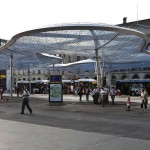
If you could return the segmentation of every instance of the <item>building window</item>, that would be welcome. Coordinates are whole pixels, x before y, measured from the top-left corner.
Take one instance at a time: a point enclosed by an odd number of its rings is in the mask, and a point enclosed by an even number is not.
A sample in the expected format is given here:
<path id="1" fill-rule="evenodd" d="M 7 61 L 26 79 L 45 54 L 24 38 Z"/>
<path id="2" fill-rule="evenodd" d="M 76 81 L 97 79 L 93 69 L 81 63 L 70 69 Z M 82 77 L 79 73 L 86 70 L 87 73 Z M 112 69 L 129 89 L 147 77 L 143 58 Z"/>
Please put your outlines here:
<path id="1" fill-rule="evenodd" d="M 0 39 L 0 46 L 2 46 L 6 44 L 8 42 L 6 40 Z"/>
<path id="2" fill-rule="evenodd" d="M 124 75 L 120 78 L 123 80 L 127 79 L 127 77 L 128 76 Z"/>
<path id="3" fill-rule="evenodd" d="M 147 50 L 150 51 L 150 42 L 147 46 Z"/>
<path id="4" fill-rule="evenodd" d="M 18 69 L 18 75 L 20 75 L 20 71 Z"/>
<path id="5" fill-rule="evenodd" d="M 150 70 L 150 67 L 144 67 L 143 70 Z"/>
<path id="6" fill-rule="evenodd" d="M 87 59 L 87 57 L 85 56 L 83 56 L 83 59 Z"/>
<path id="7" fill-rule="evenodd" d="M 77 61 L 80 61 L 81 59 L 81 57 L 79 56 L 77 56 Z"/>
<path id="8" fill-rule="evenodd" d="M 38 79 L 39 80 L 41 80 L 40 76 Z"/>
<path id="9" fill-rule="evenodd" d="M 146 79 L 150 79 L 150 74 L 146 74 L 144 78 Z"/>
<path id="10" fill-rule="evenodd" d="M 25 78 L 22 79 L 25 80 Z"/>
<path id="11" fill-rule="evenodd" d="M 32 79 L 35 80 L 35 78 Z"/>
<path id="12" fill-rule="evenodd" d="M 127 70 L 125 69 L 120 69 L 120 72 L 125 72 Z"/>
<path id="13" fill-rule="evenodd" d="M 131 71 L 140 71 L 142 69 L 138 68 L 132 68 Z"/>
<path id="14" fill-rule="evenodd" d="M 137 75 L 133 75 L 132 79 L 139 79 L 139 76 Z"/>
<path id="15" fill-rule="evenodd" d="M 57 57 L 60 57 L 60 54 L 56 54 Z"/>
<path id="16" fill-rule="evenodd" d="M 35 70 L 32 70 L 32 74 L 35 74 Z"/>
<path id="17" fill-rule="evenodd" d="M 41 74 L 41 70 L 38 70 L 38 74 Z"/>
<path id="18" fill-rule="evenodd" d="M 71 62 L 73 61 L 73 57 L 72 56 L 68 56 L 68 61 Z"/>

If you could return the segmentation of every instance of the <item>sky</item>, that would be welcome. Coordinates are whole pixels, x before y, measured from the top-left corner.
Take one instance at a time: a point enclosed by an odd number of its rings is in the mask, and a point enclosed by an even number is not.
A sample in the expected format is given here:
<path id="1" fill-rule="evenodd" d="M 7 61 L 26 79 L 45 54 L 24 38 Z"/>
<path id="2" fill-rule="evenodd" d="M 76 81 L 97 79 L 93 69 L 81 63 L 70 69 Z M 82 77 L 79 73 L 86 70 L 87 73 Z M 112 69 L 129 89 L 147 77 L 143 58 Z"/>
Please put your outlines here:
<path id="1" fill-rule="evenodd" d="M 3 39 L 9 40 L 15 35 L 22 32 L 39 28 L 46 27 L 57 24 L 70 23 L 102 23 L 114 25 L 123 23 L 123 17 L 127 17 L 127 22 L 130 22 L 139 20 L 150 19 L 150 14 L 149 10 L 150 6 L 150 0 L 0 0 L 0 38 Z"/>

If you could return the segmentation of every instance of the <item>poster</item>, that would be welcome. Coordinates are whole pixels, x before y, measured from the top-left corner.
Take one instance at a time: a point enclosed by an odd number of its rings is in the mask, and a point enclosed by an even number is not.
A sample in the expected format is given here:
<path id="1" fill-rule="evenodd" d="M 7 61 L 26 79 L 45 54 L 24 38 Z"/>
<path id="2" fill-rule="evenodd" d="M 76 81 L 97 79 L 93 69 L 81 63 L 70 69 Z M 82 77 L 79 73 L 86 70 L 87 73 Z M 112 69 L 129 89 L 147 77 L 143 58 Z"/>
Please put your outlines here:
<path id="1" fill-rule="evenodd" d="M 57 102 L 61 102 L 62 100 L 62 84 L 50 84 L 50 95 L 49 93 L 50 97 L 49 95 L 49 101 Z"/>

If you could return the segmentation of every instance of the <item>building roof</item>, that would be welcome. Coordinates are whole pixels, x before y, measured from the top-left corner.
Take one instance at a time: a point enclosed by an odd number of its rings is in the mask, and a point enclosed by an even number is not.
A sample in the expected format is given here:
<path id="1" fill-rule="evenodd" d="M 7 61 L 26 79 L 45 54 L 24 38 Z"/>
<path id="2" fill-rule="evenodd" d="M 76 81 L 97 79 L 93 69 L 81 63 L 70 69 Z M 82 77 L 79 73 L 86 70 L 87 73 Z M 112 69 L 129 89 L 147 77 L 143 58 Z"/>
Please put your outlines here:
<path id="1" fill-rule="evenodd" d="M 145 20 L 141 20 L 130 22 L 125 21 L 127 22 L 125 23 L 119 24 L 116 26 L 124 27 L 128 27 L 128 28 L 134 24 L 139 24 L 145 26 L 149 26 L 150 28 L 150 19 L 143 19 Z"/>

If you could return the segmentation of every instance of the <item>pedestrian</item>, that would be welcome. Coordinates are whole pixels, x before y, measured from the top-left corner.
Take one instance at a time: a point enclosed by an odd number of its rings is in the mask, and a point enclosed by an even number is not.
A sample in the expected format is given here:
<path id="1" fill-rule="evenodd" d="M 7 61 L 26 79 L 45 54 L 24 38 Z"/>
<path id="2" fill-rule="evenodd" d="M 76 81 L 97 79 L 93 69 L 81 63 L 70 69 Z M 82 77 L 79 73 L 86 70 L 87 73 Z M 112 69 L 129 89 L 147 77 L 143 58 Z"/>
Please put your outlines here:
<path id="1" fill-rule="evenodd" d="M 0 99 L 2 104 L 4 102 L 3 97 L 4 91 L 5 91 L 3 87 L 0 87 Z"/>
<path id="2" fill-rule="evenodd" d="M 105 103 L 107 103 L 108 105 L 109 101 L 109 95 L 108 97 L 109 93 L 109 87 L 107 85 L 104 89 L 106 93 L 105 94 L 105 100 L 106 98 Z"/>
<path id="3" fill-rule="evenodd" d="M 106 99 L 106 92 L 103 87 L 102 87 L 100 91 L 101 101 L 102 107 L 104 107 Z"/>
<path id="4" fill-rule="evenodd" d="M 93 99 L 93 103 L 94 103 L 94 99 L 95 91 L 95 86 L 92 90 L 91 88 L 91 94 Z"/>
<path id="5" fill-rule="evenodd" d="M 23 96 L 22 105 L 21 113 L 19 114 L 24 114 L 25 106 L 27 107 L 31 115 L 32 111 L 32 110 L 29 104 L 29 99 L 30 93 L 26 88 L 23 92 Z"/>
<path id="6" fill-rule="evenodd" d="M 110 94 L 112 102 L 112 105 L 114 105 L 115 98 L 116 92 L 114 85 L 113 87 L 112 85 L 112 88 L 110 90 Z"/>
<path id="7" fill-rule="evenodd" d="M 141 99 L 141 105 L 142 111 L 146 111 L 148 102 L 148 94 L 146 90 L 147 89 L 142 89 L 141 96 L 140 95 Z"/>
<path id="8" fill-rule="evenodd" d="M 126 100 L 126 111 L 130 111 L 130 102 L 131 104 L 130 96 L 128 96 Z"/>
<path id="9" fill-rule="evenodd" d="M 20 89 L 17 85 L 16 89 L 17 97 L 19 97 Z"/>
<path id="10" fill-rule="evenodd" d="M 100 88 L 98 87 L 96 87 L 93 92 L 94 92 L 94 104 L 98 104 L 99 97 L 100 93 Z"/>
<path id="11" fill-rule="evenodd" d="M 79 97 L 79 101 L 82 101 L 83 89 L 82 87 L 79 87 L 78 92 Z"/>
<path id="12" fill-rule="evenodd" d="M 87 89 L 86 87 L 86 101 L 89 101 L 90 90 L 89 86 Z"/>

